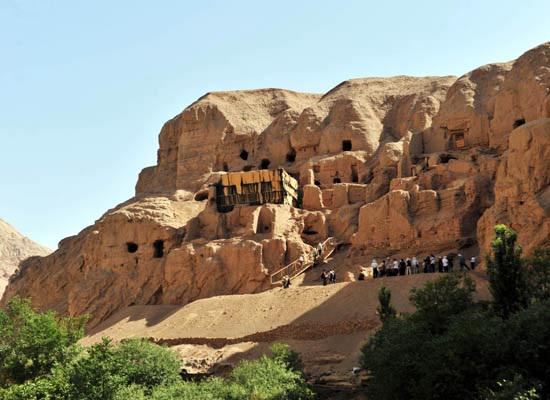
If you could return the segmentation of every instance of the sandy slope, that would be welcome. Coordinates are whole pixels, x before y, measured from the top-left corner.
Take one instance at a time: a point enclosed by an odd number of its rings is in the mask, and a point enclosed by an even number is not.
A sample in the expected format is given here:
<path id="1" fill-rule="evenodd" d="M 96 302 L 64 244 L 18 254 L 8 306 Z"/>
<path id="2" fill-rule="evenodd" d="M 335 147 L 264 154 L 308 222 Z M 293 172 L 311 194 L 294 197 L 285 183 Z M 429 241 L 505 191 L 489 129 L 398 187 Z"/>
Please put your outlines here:
<path id="1" fill-rule="evenodd" d="M 366 337 L 378 324 L 376 313 L 378 288 L 383 285 L 391 289 L 393 305 L 401 312 L 408 312 L 413 309 L 407 298 L 410 289 L 434 278 L 438 274 L 420 274 L 406 277 L 386 278 L 361 282 L 345 282 L 324 287 L 319 285 L 291 287 L 287 290 L 276 288 L 260 294 L 220 296 L 199 300 L 183 306 L 132 306 L 115 314 L 99 325 L 83 340 L 83 344 L 90 344 L 105 336 L 118 340 L 129 337 L 150 337 L 174 347 L 180 352 L 190 372 L 205 372 L 215 370 L 231 364 L 240 359 L 256 357 L 267 349 L 270 342 L 285 341 L 301 352 L 308 371 L 316 378 L 326 375 L 325 379 L 340 380 L 347 378 L 352 367 L 357 364 L 359 350 Z M 485 298 L 489 296 L 486 282 L 482 276 L 474 274 L 480 297 Z"/>

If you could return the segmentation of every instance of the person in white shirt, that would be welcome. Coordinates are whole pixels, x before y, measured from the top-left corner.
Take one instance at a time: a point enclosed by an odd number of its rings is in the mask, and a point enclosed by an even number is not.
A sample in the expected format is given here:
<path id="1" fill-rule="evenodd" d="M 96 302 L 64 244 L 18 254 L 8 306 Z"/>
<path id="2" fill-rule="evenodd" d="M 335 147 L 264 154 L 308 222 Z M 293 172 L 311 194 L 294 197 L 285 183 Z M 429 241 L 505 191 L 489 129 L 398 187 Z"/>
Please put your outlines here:
<path id="1" fill-rule="evenodd" d="M 447 258 L 447 256 L 444 256 L 442 260 L 443 266 L 443 272 L 449 272 L 448 268 L 449 266 L 449 262 Z"/>
<path id="2" fill-rule="evenodd" d="M 471 265 L 471 269 L 474 270 L 476 265 L 476 257 L 474 256 L 472 256 L 470 260 Z"/>
<path id="3" fill-rule="evenodd" d="M 417 259 L 414 255 L 411 261 L 412 267 L 412 273 L 415 274 L 419 273 L 419 264 Z"/>
<path id="4" fill-rule="evenodd" d="M 377 278 L 379 274 L 378 268 L 378 264 L 375 258 L 374 260 L 374 257 L 371 263 L 373 278 Z"/>

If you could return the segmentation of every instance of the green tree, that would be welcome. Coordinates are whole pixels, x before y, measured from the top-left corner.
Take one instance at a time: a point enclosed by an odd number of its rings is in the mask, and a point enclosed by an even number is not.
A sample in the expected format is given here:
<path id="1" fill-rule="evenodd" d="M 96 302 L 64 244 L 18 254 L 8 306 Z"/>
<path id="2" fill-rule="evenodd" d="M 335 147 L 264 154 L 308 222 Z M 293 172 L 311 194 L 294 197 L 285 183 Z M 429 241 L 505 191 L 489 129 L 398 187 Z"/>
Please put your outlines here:
<path id="1" fill-rule="evenodd" d="M 537 400 L 541 398 L 538 392 L 538 385 L 533 385 L 526 381 L 521 374 L 517 374 L 511 379 L 504 379 L 497 382 L 494 387 L 480 390 L 480 397 L 484 400 Z"/>
<path id="2" fill-rule="evenodd" d="M 104 338 L 101 342 L 91 346 L 83 356 L 64 369 L 70 386 L 70 398 L 94 400 L 105 400 L 114 398 L 117 392 L 130 385 L 137 385 L 143 388 L 146 394 L 150 393 L 153 388 L 157 386 L 174 384 L 180 380 L 180 362 L 176 354 L 167 348 L 156 345 L 144 339 L 137 339 L 125 340 L 117 346 L 113 345 L 110 339 Z"/>
<path id="3" fill-rule="evenodd" d="M 378 294 L 379 304 L 377 308 L 377 313 L 382 323 L 386 323 L 390 319 L 396 316 L 396 312 L 395 308 L 391 304 L 391 291 L 384 286 L 380 287 Z"/>
<path id="4" fill-rule="evenodd" d="M 493 257 L 488 259 L 488 271 L 490 286 L 490 290 L 494 300 L 495 309 L 502 317 L 507 318 L 513 313 L 526 306 L 529 299 L 528 292 L 526 271 L 521 262 L 521 247 L 516 245 L 517 236 L 516 232 L 504 225 L 500 224 L 495 226 L 495 237 L 492 243 L 493 253 Z"/>
<path id="5" fill-rule="evenodd" d="M 256 360 L 240 362 L 226 379 L 220 378 L 212 378 L 198 382 L 181 382 L 175 385 L 167 386 L 160 386 L 154 389 L 150 399 L 155 400 L 251 400 L 306 400 L 313 399 L 314 395 L 304 380 L 301 371 L 294 369 L 289 365 L 297 365 L 297 354 L 286 345 L 278 344 L 272 347 L 273 357 L 263 356 Z M 140 398 L 138 393 L 135 398 Z"/>
<path id="6" fill-rule="evenodd" d="M 527 269 L 527 274 L 529 295 L 531 302 L 538 302 L 550 300 L 550 247 L 536 249 L 531 257 L 523 262 Z"/>
<path id="7" fill-rule="evenodd" d="M 412 288 L 410 295 L 410 301 L 416 308 L 414 318 L 425 323 L 431 333 L 441 333 L 446 329 L 449 322 L 452 317 L 469 309 L 473 304 L 473 295 L 475 292 L 475 284 L 471 278 L 466 274 L 452 273 L 443 276 L 434 281 L 429 281 L 421 288 Z"/>
<path id="8" fill-rule="evenodd" d="M 250 399 L 259 400 L 305 400 L 314 398 L 313 392 L 308 387 L 300 371 L 296 371 L 289 369 L 286 363 L 280 361 L 266 356 L 263 356 L 257 360 L 251 361 L 242 361 L 232 372 L 229 379 L 230 387 L 229 399 L 244 400 Z"/>
<path id="9" fill-rule="evenodd" d="M 303 364 L 300 355 L 291 348 L 288 344 L 284 343 L 275 343 L 269 348 L 272 354 L 272 358 L 286 365 L 290 370 L 301 372 L 303 369 Z"/>
<path id="10" fill-rule="evenodd" d="M 60 318 L 52 311 L 38 313 L 32 309 L 30 301 L 15 297 L 9 301 L 4 311 L 0 309 L 0 386 L 5 387 L 9 385 L 22 383 L 49 374 L 52 367 L 57 363 L 64 363 L 74 357 L 75 351 L 71 346 L 83 337 L 86 317 L 73 318 L 69 317 Z"/>

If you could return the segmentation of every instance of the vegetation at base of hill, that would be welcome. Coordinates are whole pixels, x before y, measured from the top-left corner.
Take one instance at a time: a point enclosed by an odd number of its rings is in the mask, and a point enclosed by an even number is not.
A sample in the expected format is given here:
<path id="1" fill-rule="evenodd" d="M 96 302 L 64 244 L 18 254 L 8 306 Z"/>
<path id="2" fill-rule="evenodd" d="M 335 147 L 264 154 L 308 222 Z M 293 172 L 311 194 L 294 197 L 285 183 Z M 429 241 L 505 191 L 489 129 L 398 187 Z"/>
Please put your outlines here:
<path id="1" fill-rule="evenodd" d="M 126 340 L 116 345 L 107 338 L 85 349 L 76 343 L 84 334 L 85 318 L 58 318 L 54 312 L 38 313 L 32 309 L 28 300 L 13 298 L 4 311 L 0 310 L 0 400 L 73 399 L 77 400 L 180 399 L 206 399 L 227 400 L 254 399 L 260 400 L 277 399 L 313 399 L 313 393 L 307 386 L 301 371 L 302 365 L 299 355 L 284 344 L 274 344 L 271 349 L 272 354 L 253 361 L 244 361 L 237 365 L 228 378 L 212 378 L 198 382 L 185 382 L 180 378 L 181 364 L 176 354 L 166 347 L 159 346 L 143 339 Z"/>
<path id="2" fill-rule="evenodd" d="M 370 399 L 502 399 L 526 400 L 550 398 L 550 249 L 538 250 L 531 259 L 521 259 L 521 250 L 516 244 L 516 233 L 502 225 L 496 225 L 492 256 L 488 261 L 489 280 L 493 301 L 476 303 L 473 298 L 475 283 L 465 274 L 450 274 L 428 283 L 422 288 L 411 291 L 410 300 L 417 307 L 414 313 L 387 318 L 382 327 L 362 348 L 362 365 L 370 374 L 365 388 Z"/>
<path id="3" fill-rule="evenodd" d="M 396 312 L 395 308 L 391 304 L 391 291 L 384 286 L 379 289 L 378 295 L 379 305 L 377 308 L 377 313 L 381 322 L 384 323 L 395 316 Z"/>

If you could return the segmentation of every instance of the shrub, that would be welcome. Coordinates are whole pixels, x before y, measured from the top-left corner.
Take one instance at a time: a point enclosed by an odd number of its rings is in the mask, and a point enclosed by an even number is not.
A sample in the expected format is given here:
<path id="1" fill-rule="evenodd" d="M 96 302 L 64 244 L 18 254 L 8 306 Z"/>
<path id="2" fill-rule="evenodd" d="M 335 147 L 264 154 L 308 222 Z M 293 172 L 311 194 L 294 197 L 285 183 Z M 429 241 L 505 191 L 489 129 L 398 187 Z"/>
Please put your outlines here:
<path id="1" fill-rule="evenodd" d="M 454 316 L 469 309 L 473 304 L 473 295 L 475 292 L 475 284 L 471 278 L 465 274 L 455 273 L 451 273 L 443 276 L 434 281 L 426 282 L 423 288 L 412 288 L 410 295 L 410 300 L 416 307 L 414 318 L 419 321 L 424 322 L 431 333 L 442 333 L 446 328 L 450 319 Z"/>
<path id="2" fill-rule="evenodd" d="M 30 301 L 14 297 L 9 302 L 5 310 L 0 310 L 0 386 L 23 383 L 30 380 L 47 375 L 55 364 L 69 361 L 76 353 L 72 347 L 84 334 L 85 317 L 74 318 L 70 317 L 59 318 L 53 311 L 38 313 L 31 308 Z"/>
<path id="3" fill-rule="evenodd" d="M 303 368 L 303 364 L 300 355 L 291 348 L 288 344 L 282 343 L 274 343 L 270 348 L 271 353 L 273 359 L 280 362 L 284 364 L 291 370 L 299 372 L 302 372 Z"/>
<path id="4" fill-rule="evenodd" d="M 166 387 L 158 387 L 152 391 L 151 399 L 156 400 L 242 400 L 308 400 L 314 397 L 313 392 L 308 388 L 300 370 L 295 369 L 299 364 L 299 356 L 285 344 L 277 344 L 272 346 L 273 357 L 264 356 L 257 360 L 240 362 L 227 379 L 217 378 L 212 378 L 199 382 L 182 382 L 178 384 Z"/>
<path id="5" fill-rule="evenodd" d="M 484 400 L 535 400 L 540 399 L 538 391 L 539 385 L 534 385 L 528 382 L 524 377 L 517 373 L 512 379 L 504 379 L 496 383 L 494 387 L 480 390 L 480 398 Z"/>
<path id="6" fill-rule="evenodd" d="M 396 312 L 395 308 L 391 304 L 391 291 L 384 286 L 380 287 L 378 294 L 379 304 L 377 308 L 377 313 L 382 323 L 386 322 L 390 319 L 396 316 Z"/>
<path id="7" fill-rule="evenodd" d="M 532 257 L 524 261 L 524 264 L 527 268 L 527 272 L 528 288 L 531 302 L 538 302 L 550 300 L 550 247 L 545 248 L 536 249 Z"/>
<path id="8" fill-rule="evenodd" d="M 124 341 L 117 346 L 113 345 L 109 339 L 104 338 L 103 341 L 90 347 L 86 354 L 64 369 L 70 386 L 70 395 L 74 398 L 87 399 L 91 400 L 110 399 L 114 398 L 115 394 L 128 385 L 137 385 L 143 388 L 148 395 L 155 386 L 174 384 L 179 381 L 180 363 L 175 354 L 167 348 L 156 345 L 144 339 L 133 339 Z"/>
<path id="9" fill-rule="evenodd" d="M 305 400 L 313 398 L 313 393 L 307 386 L 300 372 L 289 369 L 285 363 L 262 355 L 260 359 L 252 361 L 243 361 L 233 370 L 229 379 L 230 385 L 230 391 L 229 398 L 233 399 L 278 400 Z"/>

